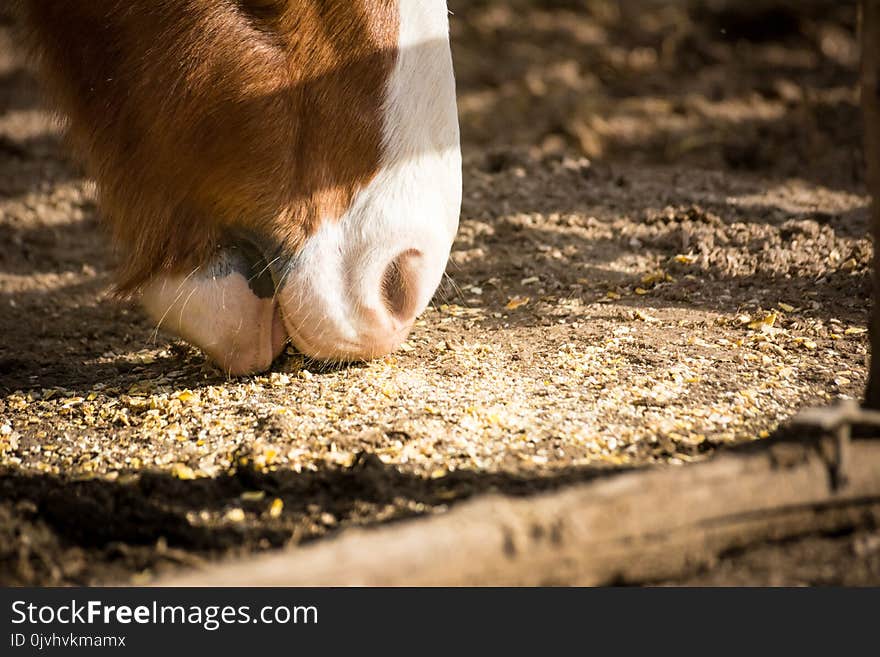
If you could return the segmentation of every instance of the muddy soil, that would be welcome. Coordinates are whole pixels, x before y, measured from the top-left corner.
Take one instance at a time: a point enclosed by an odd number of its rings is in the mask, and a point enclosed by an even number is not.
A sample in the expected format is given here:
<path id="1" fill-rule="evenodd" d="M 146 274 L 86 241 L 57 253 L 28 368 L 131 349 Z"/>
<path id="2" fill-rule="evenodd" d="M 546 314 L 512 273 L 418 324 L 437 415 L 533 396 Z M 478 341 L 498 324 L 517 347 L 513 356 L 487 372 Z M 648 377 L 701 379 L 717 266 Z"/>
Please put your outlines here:
<path id="1" fill-rule="evenodd" d="M 461 500 L 490 490 L 523 496 L 633 465 L 682 466 L 730 445 L 767 438 L 799 408 L 858 396 L 865 382 L 870 258 L 856 85 L 855 9 L 846 3 L 475 0 L 450 0 L 466 166 L 462 225 L 443 287 L 402 350 L 380 361 L 340 368 L 304 360 L 291 349 L 266 375 L 229 380 L 189 347 L 157 331 L 136 308 L 109 299 L 114 257 L 103 236 L 92 187 L 65 153 L 60 133 L 14 40 L 12 20 L 0 10 L 0 584 L 144 583 L 180 567 L 320 539 L 346 528 L 441 512 Z M 681 580 L 693 584 L 880 584 L 879 535 L 869 528 L 856 533 L 755 547 Z"/>

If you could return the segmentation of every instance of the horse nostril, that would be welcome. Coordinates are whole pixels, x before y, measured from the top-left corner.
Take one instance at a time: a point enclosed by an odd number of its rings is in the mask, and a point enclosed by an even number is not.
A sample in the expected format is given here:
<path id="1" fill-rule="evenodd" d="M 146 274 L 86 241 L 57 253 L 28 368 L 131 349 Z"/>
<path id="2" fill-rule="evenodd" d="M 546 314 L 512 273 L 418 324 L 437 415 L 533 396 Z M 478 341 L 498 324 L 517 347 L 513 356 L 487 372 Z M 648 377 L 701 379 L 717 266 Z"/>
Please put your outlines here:
<path id="1" fill-rule="evenodd" d="M 419 271 L 418 264 L 421 259 L 422 253 L 414 248 L 400 254 L 388 265 L 382 280 L 382 294 L 387 309 L 394 318 L 403 323 L 410 322 L 417 311 L 419 288 Z"/>

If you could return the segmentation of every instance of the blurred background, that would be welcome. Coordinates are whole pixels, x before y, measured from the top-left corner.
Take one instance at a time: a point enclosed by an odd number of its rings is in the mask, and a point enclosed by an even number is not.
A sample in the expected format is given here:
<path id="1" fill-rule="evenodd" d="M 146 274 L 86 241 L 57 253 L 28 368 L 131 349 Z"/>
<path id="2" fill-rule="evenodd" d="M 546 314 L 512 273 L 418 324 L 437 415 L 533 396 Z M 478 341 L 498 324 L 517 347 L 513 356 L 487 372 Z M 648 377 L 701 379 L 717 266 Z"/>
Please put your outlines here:
<path id="1" fill-rule="evenodd" d="M 861 182 L 860 123 L 856 89 L 858 54 L 855 1 L 705 0 L 662 2 L 651 0 L 454 0 L 450 2 L 464 139 L 472 155 L 482 148 L 498 149 L 521 148 L 538 158 L 572 151 L 593 159 L 618 159 L 764 172 L 773 176 L 807 176 L 840 186 Z"/>

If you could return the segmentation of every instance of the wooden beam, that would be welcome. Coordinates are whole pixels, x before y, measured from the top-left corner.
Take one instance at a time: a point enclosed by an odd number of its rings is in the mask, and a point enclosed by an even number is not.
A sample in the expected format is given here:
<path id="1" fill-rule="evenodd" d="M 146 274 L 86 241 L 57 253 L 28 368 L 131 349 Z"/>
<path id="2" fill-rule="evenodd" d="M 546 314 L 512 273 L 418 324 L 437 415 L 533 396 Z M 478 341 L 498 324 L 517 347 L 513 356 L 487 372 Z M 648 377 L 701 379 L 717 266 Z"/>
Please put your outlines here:
<path id="1" fill-rule="evenodd" d="M 873 198 L 871 229 L 874 245 L 873 303 L 870 324 L 871 349 L 872 355 L 865 397 L 865 407 L 880 410 L 880 333 L 880 304 L 877 299 L 880 294 L 880 211 L 880 0 L 861 0 L 861 43 L 862 49 L 861 90 L 865 135 L 865 151 L 868 189 Z"/>
<path id="2" fill-rule="evenodd" d="M 833 436 L 801 442 L 767 441 L 695 465 L 629 472 L 528 499 L 490 496 L 457 506 L 447 513 L 369 529 L 351 529 L 332 539 L 261 557 L 220 564 L 159 582 L 169 586 L 372 586 L 604 584 L 623 582 L 647 582 L 674 577 L 715 561 L 722 551 L 760 541 L 849 528 L 880 521 L 880 440 L 852 441 L 844 485 L 833 484 Z"/>

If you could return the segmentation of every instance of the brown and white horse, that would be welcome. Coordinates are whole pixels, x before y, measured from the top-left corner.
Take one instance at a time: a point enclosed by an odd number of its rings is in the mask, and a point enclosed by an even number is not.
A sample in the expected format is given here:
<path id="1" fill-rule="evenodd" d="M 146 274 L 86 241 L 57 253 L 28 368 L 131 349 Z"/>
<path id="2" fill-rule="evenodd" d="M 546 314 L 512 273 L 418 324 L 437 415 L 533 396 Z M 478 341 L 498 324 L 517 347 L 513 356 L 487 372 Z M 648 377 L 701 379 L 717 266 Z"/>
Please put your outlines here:
<path id="1" fill-rule="evenodd" d="M 446 2 L 442 0 L 17 0 L 47 87 L 67 121 L 70 140 L 98 185 L 101 209 L 121 253 L 119 290 L 138 296 L 147 312 L 162 326 L 198 346 L 230 374 L 265 370 L 289 341 L 305 354 L 322 359 L 357 360 L 385 354 L 399 346 L 440 283 L 457 227 L 461 200 L 461 156 Z"/>

